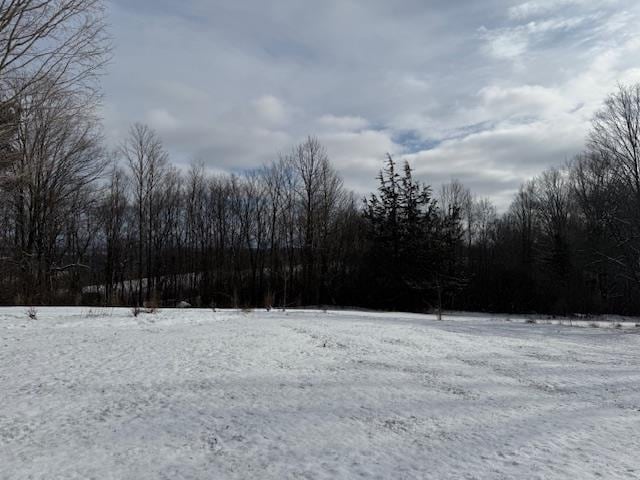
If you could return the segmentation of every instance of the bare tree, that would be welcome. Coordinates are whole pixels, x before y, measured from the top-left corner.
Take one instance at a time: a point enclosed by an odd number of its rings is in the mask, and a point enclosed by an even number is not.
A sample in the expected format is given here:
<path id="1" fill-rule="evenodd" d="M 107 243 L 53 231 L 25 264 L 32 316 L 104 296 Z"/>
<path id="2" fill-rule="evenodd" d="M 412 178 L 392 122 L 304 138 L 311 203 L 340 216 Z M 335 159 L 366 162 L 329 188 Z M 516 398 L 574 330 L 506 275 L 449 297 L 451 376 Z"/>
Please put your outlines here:
<path id="1" fill-rule="evenodd" d="M 95 190 L 94 183 L 100 177 L 105 165 L 101 141 L 101 129 L 92 107 L 71 92 L 48 84 L 35 90 L 31 95 L 21 98 L 20 107 L 23 120 L 19 125 L 16 144 L 16 159 L 9 167 L 9 182 L 7 191 L 15 214 L 14 235 L 15 247 L 14 262 L 19 268 L 25 283 L 25 291 L 32 292 L 32 288 L 49 293 L 52 274 L 81 265 L 78 258 L 66 259 L 65 251 L 58 248 L 60 238 L 68 239 L 78 233 L 65 231 L 71 221 L 76 221 L 75 227 L 79 227 L 78 216 L 81 212 L 86 212 L 91 203 L 89 199 Z"/>
<path id="2" fill-rule="evenodd" d="M 475 235 L 475 240 L 480 246 L 485 251 L 494 238 L 497 221 L 498 217 L 496 208 L 489 198 L 482 198 L 473 204 L 473 217 L 475 220 L 475 227 L 474 231 Z"/>
<path id="3" fill-rule="evenodd" d="M 510 208 L 510 215 L 520 238 L 520 246 L 521 260 L 524 265 L 529 265 L 533 260 L 533 252 L 536 235 L 537 218 L 536 207 L 536 184 L 533 179 L 521 186 Z"/>
<path id="4" fill-rule="evenodd" d="M 102 223 L 104 231 L 104 239 L 106 252 L 104 281 L 105 287 L 105 301 L 117 305 L 122 299 L 117 296 L 113 286 L 124 280 L 124 268 L 126 260 L 126 237 L 125 232 L 129 227 L 127 215 L 128 200 L 127 195 L 128 183 L 124 171 L 118 167 L 117 162 L 113 162 L 109 174 L 105 198 L 102 203 Z"/>
<path id="5" fill-rule="evenodd" d="M 632 86 L 620 85 L 617 92 L 608 97 L 601 110 L 596 113 L 592 123 L 589 146 L 593 150 L 610 159 L 615 174 L 635 195 L 635 201 L 640 202 L 640 83 Z"/>
<path id="6" fill-rule="evenodd" d="M 475 224 L 474 207 L 474 200 L 470 190 L 466 187 L 457 179 L 453 179 L 449 184 L 442 185 L 438 199 L 440 204 L 440 211 L 442 215 L 450 215 L 457 210 L 462 221 L 463 226 L 467 245 L 469 249 L 473 241 Z"/>
<path id="7" fill-rule="evenodd" d="M 152 223 L 155 213 L 157 188 L 159 188 L 164 171 L 168 162 L 168 157 L 160 141 L 155 132 L 145 125 L 135 124 L 130 129 L 128 138 L 123 142 L 120 149 L 121 153 L 128 165 L 132 178 L 132 188 L 135 207 L 137 211 L 137 266 L 137 295 L 138 307 L 143 304 L 143 289 L 145 266 L 147 277 L 146 281 L 147 295 L 150 295 L 151 281 L 149 277 L 151 273 Z"/>
<path id="8" fill-rule="evenodd" d="M 589 140 L 590 160 L 600 162 L 599 168 L 612 178 L 604 177 L 607 181 L 612 180 L 609 187 L 609 193 L 614 200 L 606 218 L 608 230 L 615 238 L 623 258 L 614 260 L 625 265 L 627 270 L 627 276 L 640 285 L 640 83 L 630 86 L 620 85 L 617 92 L 608 97 L 600 111 L 594 117 Z M 591 165 L 591 174 L 599 171 Z"/>
<path id="9" fill-rule="evenodd" d="M 106 30 L 103 0 L 0 0 L 0 171 L 5 170 L 15 158 L 15 149 L 12 145 L 16 140 L 17 129 L 22 117 L 19 107 L 28 97 L 31 109 L 36 108 L 35 101 L 44 102 L 49 94 L 59 95 L 61 91 L 93 97 L 99 96 L 97 78 L 110 57 L 111 46 Z M 86 103 L 92 103 L 96 98 L 89 98 Z"/>
<path id="10" fill-rule="evenodd" d="M 14 101 L 3 102 L 0 96 L 0 190 L 2 187 L 2 182 L 6 173 L 5 171 L 17 157 L 17 136 L 20 114 L 20 106 L 18 102 Z"/>
<path id="11" fill-rule="evenodd" d="M 567 172 L 554 167 L 547 170 L 538 177 L 536 194 L 536 205 L 542 227 L 546 235 L 550 238 L 558 240 L 565 239 L 568 226 L 571 209 L 571 191 L 568 183 Z"/>
<path id="12" fill-rule="evenodd" d="M 108 61 L 110 53 L 110 43 L 106 31 L 103 0 L 0 0 L 0 82 L 5 87 L 7 82 L 12 83 L 20 79 L 21 88 L 16 90 L 3 101 L 9 101 L 21 95 L 35 85 L 42 87 L 41 83 L 45 78 L 51 85 L 67 88 L 90 87 L 101 68 Z"/>
<path id="13" fill-rule="evenodd" d="M 296 147 L 292 155 L 294 167 L 300 179 L 298 194 L 301 202 L 302 228 L 303 274 L 304 294 L 307 301 L 311 301 L 315 295 L 312 295 L 313 283 L 316 279 L 315 262 L 315 246 L 317 242 L 318 231 L 317 217 L 321 191 L 322 173 L 328 160 L 326 151 L 317 138 L 309 137 L 306 141 Z"/>
<path id="14" fill-rule="evenodd" d="M 263 167 L 261 173 L 265 189 L 267 214 L 268 244 L 269 251 L 268 258 L 267 286 L 265 294 L 265 304 L 272 306 L 277 304 L 276 289 L 278 277 L 283 274 L 281 245 L 283 244 L 284 237 L 283 220 L 285 216 L 286 183 L 287 171 L 289 167 L 286 157 L 281 156 L 278 160 Z M 284 297 L 284 291 L 280 295 Z"/>

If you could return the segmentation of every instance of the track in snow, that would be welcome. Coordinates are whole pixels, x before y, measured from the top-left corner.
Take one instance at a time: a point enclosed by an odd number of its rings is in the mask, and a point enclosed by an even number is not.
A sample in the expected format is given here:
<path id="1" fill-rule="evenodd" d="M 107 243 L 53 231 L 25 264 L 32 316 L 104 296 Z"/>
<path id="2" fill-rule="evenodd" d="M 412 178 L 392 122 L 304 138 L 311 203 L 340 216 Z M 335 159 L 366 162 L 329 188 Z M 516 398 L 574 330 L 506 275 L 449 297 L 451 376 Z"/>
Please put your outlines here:
<path id="1" fill-rule="evenodd" d="M 127 310 L 40 309 L 37 321 L 29 321 L 23 308 L 0 309 L 0 478 L 97 478 L 101 479 L 192 478 L 382 478 L 560 478 L 640 478 L 640 335 L 635 332 L 517 324 L 477 317 L 436 322 L 431 316 L 350 312 L 214 312 L 205 310 L 165 311 L 133 318 Z"/>

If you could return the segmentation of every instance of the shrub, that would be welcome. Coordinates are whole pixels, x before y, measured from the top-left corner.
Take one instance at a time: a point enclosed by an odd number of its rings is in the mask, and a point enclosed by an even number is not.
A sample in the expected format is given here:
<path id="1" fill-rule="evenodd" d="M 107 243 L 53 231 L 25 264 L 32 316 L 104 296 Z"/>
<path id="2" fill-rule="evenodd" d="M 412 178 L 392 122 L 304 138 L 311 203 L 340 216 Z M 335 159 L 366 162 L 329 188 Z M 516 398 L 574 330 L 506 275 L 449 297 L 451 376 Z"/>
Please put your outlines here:
<path id="1" fill-rule="evenodd" d="M 158 312 L 159 311 L 160 301 L 159 303 L 157 292 L 154 291 L 152 295 L 151 294 L 151 298 L 143 303 L 144 308 L 144 312 L 148 314 L 154 314 Z"/>
<path id="2" fill-rule="evenodd" d="M 267 311 L 271 311 L 274 301 L 274 296 L 271 292 L 267 292 L 264 297 L 264 306 Z"/>
<path id="3" fill-rule="evenodd" d="M 32 306 L 28 308 L 26 312 L 29 319 L 32 320 L 37 320 L 37 309 L 34 307 Z"/>

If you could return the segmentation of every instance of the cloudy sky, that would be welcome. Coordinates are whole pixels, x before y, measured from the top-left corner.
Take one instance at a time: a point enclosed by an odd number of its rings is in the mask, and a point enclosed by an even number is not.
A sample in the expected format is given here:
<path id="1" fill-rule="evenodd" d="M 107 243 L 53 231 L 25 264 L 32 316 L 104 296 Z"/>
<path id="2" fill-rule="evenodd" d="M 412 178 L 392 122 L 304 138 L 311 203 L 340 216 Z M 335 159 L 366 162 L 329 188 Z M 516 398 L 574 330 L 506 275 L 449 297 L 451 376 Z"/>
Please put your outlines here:
<path id="1" fill-rule="evenodd" d="M 581 150 L 592 114 L 618 82 L 640 81 L 640 2 L 634 0 L 240 0 L 111 0 L 108 13 L 117 50 L 105 82 L 104 116 L 108 139 L 114 144 L 121 140 L 132 122 L 146 122 L 159 132 L 176 165 L 202 160 L 212 170 L 241 171 L 271 160 L 308 135 L 318 135 L 350 188 L 362 193 L 375 186 L 375 176 L 386 151 L 409 160 L 420 177 L 435 186 L 457 177 L 479 196 L 489 196 L 503 209 L 520 183 L 548 166 L 562 163 Z"/>

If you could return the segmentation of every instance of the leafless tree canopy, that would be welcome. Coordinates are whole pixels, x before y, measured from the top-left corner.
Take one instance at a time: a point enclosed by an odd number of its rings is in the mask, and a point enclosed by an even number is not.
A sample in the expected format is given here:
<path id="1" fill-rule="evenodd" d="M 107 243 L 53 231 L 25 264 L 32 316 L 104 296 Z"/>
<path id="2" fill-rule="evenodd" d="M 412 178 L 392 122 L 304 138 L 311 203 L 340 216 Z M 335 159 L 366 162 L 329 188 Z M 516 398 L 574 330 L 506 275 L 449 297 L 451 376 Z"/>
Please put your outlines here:
<path id="1" fill-rule="evenodd" d="M 620 86 L 617 92 L 611 95 L 606 101 L 603 108 L 596 115 L 593 122 L 593 127 L 590 137 L 590 149 L 602 158 L 610 158 L 612 171 L 640 200 L 640 83 L 633 86 Z"/>
<path id="2" fill-rule="evenodd" d="M 109 58 L 110 44 L 106 33 L 103 2 L 99 0 L 0 0 L 0 86 L 5 88 L 19 81 L 21 88 L 13 90 L 12 95 L 6 95 L 5 101 L 9 101 L 45 79 L 54 84 L 68 88 L 91 87 L 95 76 Z"/>
<path id="3" fill-rule="evenodd" d="M 33 110 L 36 101 L 45 101 L 48 94 L 59 95 L 62 91 L 70 95 L 84 95 L 89 108 L 100 95 L 98 76 L 110 55 L 110 43 L 106 31 L 102 0 L 0 0 L 0 174 L 15 158 L 15 143 L 18 126 L 21 121 L 21 108 L 26 101 Z"/>
<path id="4" fill-rule="evenodd" d="M 17 267 L 23 284 L 39 289 L 48 289 L 55 273 L 65 269 L 64 261 L 75 263 L 74 256 L 81 257 L 88 245 L 92 228 L 87 220 L 96 196 L 95 183 L 104 169 L 104 158 L 98 121 L 76 97 L 63 89 L 48 86 L 40 90 L 41 99 L 36 92 L 20 103 L 21 118 L 15 144 L 15 158 L 8 167 L 8 174 L 3 185 L 8 207 L 13 213 L 16 222 L 6 226 L 13 238 L 14 249 L 7 261 Z"/>

